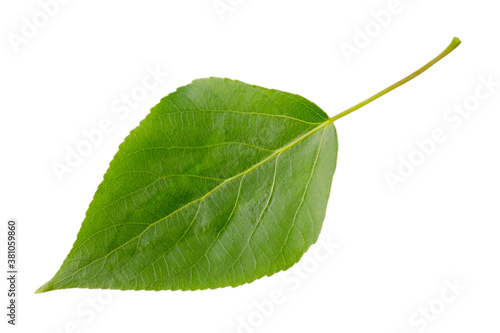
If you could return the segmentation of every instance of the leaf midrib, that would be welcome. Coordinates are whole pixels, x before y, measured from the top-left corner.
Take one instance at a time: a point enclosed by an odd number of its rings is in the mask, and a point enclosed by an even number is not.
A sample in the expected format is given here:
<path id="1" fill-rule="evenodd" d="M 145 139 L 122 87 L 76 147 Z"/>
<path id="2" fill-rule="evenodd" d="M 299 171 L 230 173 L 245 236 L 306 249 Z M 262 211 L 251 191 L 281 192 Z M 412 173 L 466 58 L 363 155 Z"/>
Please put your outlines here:
<path id="1" fill-rule="evenodd" d="M 161 116 L 177 114 L 204 112 L 228 113 L 233 113 L 245 115 L 263 116 L 288 119 L 300 122 L 307 124 L 314 125 L 322 124 L 322 122 L 311 122 L 298 118 L 286 115 L 280 114 L 272 114 L 256 112 L 250 112 L 227 109 L 226 110 L 208 109 L 204 109 L 200 108 L 195 110 L 182 110 L 178 111 L 166 112 L 158 115 Z"/>

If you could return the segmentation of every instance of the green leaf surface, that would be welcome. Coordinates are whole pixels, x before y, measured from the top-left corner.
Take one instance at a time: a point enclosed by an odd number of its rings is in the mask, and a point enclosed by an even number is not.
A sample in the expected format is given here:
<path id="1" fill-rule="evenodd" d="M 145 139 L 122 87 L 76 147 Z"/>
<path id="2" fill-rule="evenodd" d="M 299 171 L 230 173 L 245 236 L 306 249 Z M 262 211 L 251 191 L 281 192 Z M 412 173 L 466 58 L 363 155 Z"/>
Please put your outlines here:
<path id="1" fill-rule="evenodd" d="M 334 124 L 325 113 L 313 103 L 299 96 L 227 79 L 211 78 L 197 80 L 162 99 L 124 141 L 112 161 L 90 205 L 74 246 L 56 275 L 37 292 L 69 288 L 99 288 L 145 290 L 192 290 L 241 285 L 292 267 L 318 238 L 324 218 L 337 156 L 337 138 Z"/>

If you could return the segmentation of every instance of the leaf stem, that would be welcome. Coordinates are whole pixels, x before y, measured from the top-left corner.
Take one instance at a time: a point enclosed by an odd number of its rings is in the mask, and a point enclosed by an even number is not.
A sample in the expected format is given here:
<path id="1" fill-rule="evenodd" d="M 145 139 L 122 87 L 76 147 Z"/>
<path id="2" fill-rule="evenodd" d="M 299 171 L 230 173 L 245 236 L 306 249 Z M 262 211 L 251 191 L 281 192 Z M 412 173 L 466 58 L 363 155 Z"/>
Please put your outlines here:
<path id="1" fill-rule="evenodd" d="M 342 112 L 331 118 L 329 122 L 332 123 L 336 120 L 341 118 L 358 109 L 368 104 L 384 95 L 398 87 L 408 82 L 422 73 L 428 69 L 436 63 L 454 50 L 462 42 L 455 36 L 452 41 L 448 47 L 436 57 L 419 69 L 401 80 L 386 88 L 378 93 L 354 106 Z"/>

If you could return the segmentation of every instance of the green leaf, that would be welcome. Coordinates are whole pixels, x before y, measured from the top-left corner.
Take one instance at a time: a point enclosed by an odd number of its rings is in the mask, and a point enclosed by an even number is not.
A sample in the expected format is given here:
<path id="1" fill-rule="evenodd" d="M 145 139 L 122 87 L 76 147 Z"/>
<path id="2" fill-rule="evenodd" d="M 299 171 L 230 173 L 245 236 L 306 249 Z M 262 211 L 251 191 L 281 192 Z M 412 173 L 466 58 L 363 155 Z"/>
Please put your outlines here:
<path id="1" fill-rule="evenodd" d="M 320 108 L 302 97 L 226 79 L 212 78 L 197 80 L 164 98 L 122 143 L 94 197 L 72 250 L 57 273 L 39 292 L 68 288 L 99 288 L 149 290 L 191 290 L 241 285 L 288 268 L 294 264 L 318 238 L 324 218 L 337 156 L 337 139 L 334 125 Z"/>
<path id="2" fill-rule="evenodd" d="M 318 238 L 324 218 L 337 156 L 337 136 L 333 122 L 375 100 L 419 75 L 456 48 L 461 42 L 455 37 L 452 42 L 442 53 L 418 70 L 373 96 L 331 118 L 313 103 L 299 96 L 226 79 L 213 78 L 197 80 L 162 99 L 121 145 L 94 196 L 74 245 L 60 269 L 50 281 L 38 289 L 37 293 L 66 288 L 97 288 L 147 290 L 192 290 L 241 285 L 292 267 Z"/>

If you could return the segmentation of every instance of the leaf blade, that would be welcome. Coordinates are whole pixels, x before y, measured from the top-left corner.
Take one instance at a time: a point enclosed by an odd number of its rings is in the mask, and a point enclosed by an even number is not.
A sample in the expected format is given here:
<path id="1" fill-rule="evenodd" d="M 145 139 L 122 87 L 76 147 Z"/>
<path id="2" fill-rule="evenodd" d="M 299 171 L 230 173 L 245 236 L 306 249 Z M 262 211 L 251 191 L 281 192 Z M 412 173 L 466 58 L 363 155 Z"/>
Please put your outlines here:
<path id="1" fill-rule="evenodd" d="M 337 143 L 335 128 L 325 113 L 312 103 L 298 96 L 245 84 L 241 82 L 211 78 L 198 80 L 163 99 L 121 145 L 94 197 L 73 248 L 55 277 L 41 288 L 40 292 L 73 287 L 158 290 L 171 289 L 191 290 L 240 285 L 287 268 L 294 264 L 317 238 L 323 220 L 336 161 Z M 308 194 L 314 197 L 314 202 L 304 202 L 311 185 L 322 194 Z M 293 205 L 298 196 L 300 203 L 292 216 L 283 207 Z M 313 175 L 319 161 L 321 173 L 317 176 Z M 254 194 L 264 190 L 269 186 L 263 198 Z M 291 223 L 286 231 L 282 230 L 284 222 Z M 308 213 L 311 226 L 304 225 Z M 170 136 L 176 130 L 183 135 Z M 140 181 L 131 175 L 141 175 Z M 105 216 L 114 213 L 113 219 Z M 280 238 L 283 243 L 274 245 Z M 289 185 L 290 193 L 284 190 Z"/>

